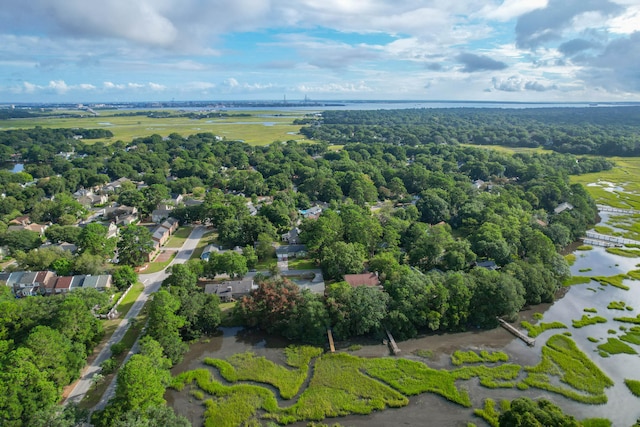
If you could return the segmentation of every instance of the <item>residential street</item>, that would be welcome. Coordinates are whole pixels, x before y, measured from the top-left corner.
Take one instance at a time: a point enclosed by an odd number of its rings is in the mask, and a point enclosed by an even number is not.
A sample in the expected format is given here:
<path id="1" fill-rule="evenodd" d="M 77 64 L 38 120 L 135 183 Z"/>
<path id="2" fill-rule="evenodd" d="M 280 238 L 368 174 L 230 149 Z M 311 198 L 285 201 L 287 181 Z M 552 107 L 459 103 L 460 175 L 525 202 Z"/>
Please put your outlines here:
<path id="1" fill-rule="evenodd" d="M 168 275 L 164 270 L 156 273 L 146 274 L 140 274 L 139 279 L 145 286 L 144 290 L 140 295 L 109 340 L 92 363 L 84 369 L 81 377 L 65 402 L 72 402 L 79 403 L 88 391 L 92 384 L 92 379 L 96 373 L 100 372 L 100 364 L 111 356 L 110 346 L 120 341 L 130 326 L 130 320 L 137 316 L 151 294 L 159 290 L 161 283 Z M 174 258 L 170 265 L 174 264 L 185 263 L 191 256 L 199 241 L 206 230 L 204 226 L 197 226 L 193 230 Z M 116 376 L 95 409 L 102 409 L 115 390 Z M 127 359 L 133 354 L 136 346 L 127 354 Z"/>

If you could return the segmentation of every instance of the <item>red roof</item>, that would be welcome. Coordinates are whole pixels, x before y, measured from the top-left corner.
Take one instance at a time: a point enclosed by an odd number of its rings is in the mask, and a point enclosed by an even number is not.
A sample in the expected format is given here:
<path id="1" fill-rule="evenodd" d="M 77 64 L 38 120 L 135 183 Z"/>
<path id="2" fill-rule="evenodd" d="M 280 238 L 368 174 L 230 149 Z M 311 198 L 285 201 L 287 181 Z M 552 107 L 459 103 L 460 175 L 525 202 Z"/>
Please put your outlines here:
<path id="1" fill-rule="evenodd" d="M 361 274 L 348 274 L 344 276 L 344 280 L 348 283 L 353 287 L 363 286 L 367 286 L 372 287 L 381 285 L 377 273 L 363 273 Z"/>
<path id="2" fill-rule="evenodd" d="M 69 289 L 74 276 L 66 276 L 62 277 L 59 277 L 55 285 L 55 289 Z"/>

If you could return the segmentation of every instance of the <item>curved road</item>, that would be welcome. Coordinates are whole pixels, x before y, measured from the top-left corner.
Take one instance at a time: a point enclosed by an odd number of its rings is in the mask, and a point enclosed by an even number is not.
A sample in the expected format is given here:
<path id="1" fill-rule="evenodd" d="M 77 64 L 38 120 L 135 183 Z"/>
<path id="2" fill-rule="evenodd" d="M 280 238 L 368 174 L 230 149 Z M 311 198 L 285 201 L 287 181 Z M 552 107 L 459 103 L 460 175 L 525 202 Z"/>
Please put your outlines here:
<path id="1" fill-rule="evenodd" d="M 92 384 L 92 379 L 96 373 L 100 372 L 100 365 L 111 356 L 111 346 L 120 341 L 130 326 L 130 320 L 136 317 L 152 293 L 157 292 L 163 280 L 169 275 L 164 270 L 156 273 L 146 274 L 140 274 L 139 279 L 145 286 L 144 290 L 137 299 L 127 314 L 122 320 L 113 334 L 92 363 L 86 366 L 79 381 L 66 399 L 65 404 L 69 402 L 79 403 L 85 396 Z M 197 226 L 193 230 L 183 245 L 178 251 L 174 259 L 169 265 L 185 263 L 191 256 L 199 241 L 206 230 L 204 226 Z M 116 376 L 101 399 L 95 409 L 102 409 L 115 390 Z M 127 356 L 127 360 L 134 352 L 135 344 Z"/>

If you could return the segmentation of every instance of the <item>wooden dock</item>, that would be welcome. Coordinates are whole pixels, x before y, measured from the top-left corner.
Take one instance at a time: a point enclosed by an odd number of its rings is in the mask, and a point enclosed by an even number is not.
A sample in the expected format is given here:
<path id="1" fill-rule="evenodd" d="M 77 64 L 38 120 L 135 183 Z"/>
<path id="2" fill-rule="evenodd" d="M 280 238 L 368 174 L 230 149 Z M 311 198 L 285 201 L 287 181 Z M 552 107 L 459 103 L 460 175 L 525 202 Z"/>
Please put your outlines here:
<path id="1" fill-rule="evenodd" d="M 400 353 L 401 351 L 397 345 L 393 337 L 390 332 L 386 329 L 385 330 L 387 335 L 389 339 L 389 346 L 394 356 Z"/>
<path id="2" fill-rule="evenodd" d="M 535 346 L 535 339 L 529 337 L 519 330 L 514 327 L 510 324 L 502 319 L 499 318 L 497 319 L 502 327 L 524 342 L 529 346 Z"/>
<path id="3" fill-rule="evenodd" d="M 327 333 L 329 342 L 330 350 L 333 353 L 335 353 L 335 347 L 331 329 L 327 329 Z"/>

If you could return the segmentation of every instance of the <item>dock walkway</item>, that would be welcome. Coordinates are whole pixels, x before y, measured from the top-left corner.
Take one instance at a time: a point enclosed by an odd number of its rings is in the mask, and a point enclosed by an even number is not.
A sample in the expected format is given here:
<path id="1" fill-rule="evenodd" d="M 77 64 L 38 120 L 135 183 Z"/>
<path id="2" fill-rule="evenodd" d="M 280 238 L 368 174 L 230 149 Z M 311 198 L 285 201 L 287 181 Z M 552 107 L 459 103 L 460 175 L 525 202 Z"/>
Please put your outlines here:
<path id="1" fill-rule="evenodd" d="M 497 319 L 502 327 L 524 342 L 529 346 L 535 346 L 535 339 L 529 337 L 519 330 L 514 327 L 510 324 L 502 319 L 499 318 Z"/>
<path id="2" fill-rule="evenodd" d="M 385 330 L 387 335 L 389 339 L 389 345 L 393 355 L 396 355 L 401 352 L 394 339 L 390 332 L 386 329 Z"/>

